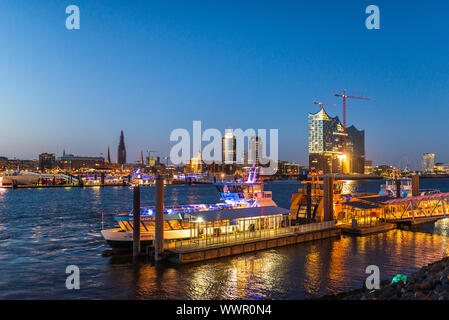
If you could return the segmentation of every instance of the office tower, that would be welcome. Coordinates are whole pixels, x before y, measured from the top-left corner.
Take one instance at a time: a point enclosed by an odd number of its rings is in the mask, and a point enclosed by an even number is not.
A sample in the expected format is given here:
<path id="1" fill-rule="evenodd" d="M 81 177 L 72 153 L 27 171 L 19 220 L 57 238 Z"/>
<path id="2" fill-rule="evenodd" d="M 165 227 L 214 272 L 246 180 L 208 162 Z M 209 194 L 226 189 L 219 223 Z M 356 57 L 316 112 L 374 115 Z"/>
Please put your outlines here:
<path id="1" fill-rule="evenodd" d="M 229 129 L 228 131 L 222 139 L 222 163 L 226 165 L 234 164 L 236 161 L 236 139 L 231 130 Z"/>
<path id="2" fill-rule="evenodd" d="M 422 157 L 422 171 L 425 173 L 432 173 L 434 172 L 435 160 L 435 154 L 433 153 L 424 153 Z"/>

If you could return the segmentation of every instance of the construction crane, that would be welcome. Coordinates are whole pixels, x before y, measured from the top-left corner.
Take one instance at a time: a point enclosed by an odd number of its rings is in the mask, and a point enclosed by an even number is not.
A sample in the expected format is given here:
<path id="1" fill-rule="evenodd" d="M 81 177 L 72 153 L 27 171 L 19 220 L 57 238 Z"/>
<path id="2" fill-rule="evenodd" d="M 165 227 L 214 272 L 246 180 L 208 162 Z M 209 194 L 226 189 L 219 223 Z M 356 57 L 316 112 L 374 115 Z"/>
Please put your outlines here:
<path id="1" fill-rule="evenodd" d="M 364 97 L 359 97 L 352 95 L 350 96 L 346 95 L 346 91 L 347 90 L 343 89 L 343 94 L 334 94 L 334 96 L 339 97 L 341 97 L 343 100 L 343 120 L 344 138 L 344 154 L 346 154 L 346 98 L 352 98 L 366 100 L 370 100 L 370 98 Z"/>
<path id="2" fill-rule="evenodd" d="M 159 152 L 155 150 L 147 150 L 148 158 L 148 163 L 147 163 L 148 165 L 151 159 L 151 153 L 155 152 Z"/>
<path id="3" fill-rule="evenodd" d="M 320 110 L 324 108 L 321 106 L 337 106 L 334 104 L 326 104 L 322 102 L 317 102 L 315 101 L 312 103 L 317 104 L 320 106 Z"/>

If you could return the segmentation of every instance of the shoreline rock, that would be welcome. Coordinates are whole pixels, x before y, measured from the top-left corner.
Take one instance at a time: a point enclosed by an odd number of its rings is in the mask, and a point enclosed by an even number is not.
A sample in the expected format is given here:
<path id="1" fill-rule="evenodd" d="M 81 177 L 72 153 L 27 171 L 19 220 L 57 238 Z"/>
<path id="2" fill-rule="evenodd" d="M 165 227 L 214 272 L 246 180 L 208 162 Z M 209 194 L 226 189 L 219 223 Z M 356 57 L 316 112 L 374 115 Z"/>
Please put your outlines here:
<path id="1" fill-rule="evenodd" d="M 363 283 L 363 288 L 331 295 L 327 295 L 320 298 L 320 300 L 449 300 L 449 257 L 446 257 L 441 260 L 429 264 L 423 267 L 419 270 L 408 277 L 406 283 L 399 281 L 393 284 L 388 280 L 381 281 L 379 290 L 368 290 Z"/>

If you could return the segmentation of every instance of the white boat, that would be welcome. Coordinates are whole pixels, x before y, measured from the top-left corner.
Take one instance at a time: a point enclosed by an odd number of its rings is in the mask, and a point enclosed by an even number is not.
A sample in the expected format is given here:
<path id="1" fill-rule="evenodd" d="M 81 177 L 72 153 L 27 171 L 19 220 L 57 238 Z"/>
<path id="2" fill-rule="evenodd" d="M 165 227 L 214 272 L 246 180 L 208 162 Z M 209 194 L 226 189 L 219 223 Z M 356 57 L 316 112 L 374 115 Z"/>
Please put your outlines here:
<path id="1" fill-rule="evenodd" d="M 168 206 L 164 208 L 164 239 L 170 240 L 190 238 L 192 234 L 191 223 L 191 214 L 201 212 L 207 212 L 232 209 L 259 207 L 277 207 L 276 203 L 272 200 L 272 195 L 271 191 L 263 191 L 263 181 L 257 181 L 258 168 L 253 168 L 249 173 L 248 178 L 245 182 L 221 183 L 216 183 L 215 185 L 221 197 L 222 202 L 211 204 L 197 204 L 174 206 Z M 112 248 L 128 250 L 132 248 L 133 234 L 133 213 L 117 214 L 114 218 L 119 227 L 114 229 L 102 230 L 101 234 Z M 142 248 L 153 243 L 155 232 L 155 207 L 142 207 L 140 212 L 141 216 L 141 242 Z M 222 227 L 221 233 L 226 233 L 231 231 L 231 227 Z"/>
<path id="2" fill-rule="evenodd" d="M 387 179 L 385 184 L 381 185 L 380 192 L 379 190 L 379 195 L 384 196 L 397 197 L 398 193 L 398 186 L 400 191 L 400 198 L 412 197 L 412 179 L 407 177 L 395 177 L 391 179 Z M 435 194 L 440 193 L 440 190 L 432 189 L 419 189 L 419 195 L 421 196 Z"/>
<path id="3" fill-rule="evenodd" d="M 78 178 L 74 176 L 63 174 L 40 173 L 32 172 L 20 171 L 22 172 L 12 172 L 3 174 L 0 178 L 0 187 L 30 186 L 37 185 L 55 184 L 59 184 L 78 183 Z"/>

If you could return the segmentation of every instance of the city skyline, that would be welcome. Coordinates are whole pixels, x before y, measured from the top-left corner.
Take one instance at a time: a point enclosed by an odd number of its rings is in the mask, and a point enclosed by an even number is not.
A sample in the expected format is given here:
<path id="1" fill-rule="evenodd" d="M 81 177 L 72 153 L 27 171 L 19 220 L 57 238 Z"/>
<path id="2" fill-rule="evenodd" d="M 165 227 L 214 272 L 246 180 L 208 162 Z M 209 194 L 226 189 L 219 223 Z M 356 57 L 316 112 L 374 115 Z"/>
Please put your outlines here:
<path id="1" fill-rule="evenodd" d="M 162 155 L 170 154 L 169 134 L 175 128 L 191 128 L 192 120 L 202 120 L 205 126 L 225 132 L 224 128 L 279 128 L 279 158 L 307 164 L 307 113 L 316 111 L 315 100 L 337 105 L 326 109 L 330 116 L 342 118 L 341 101 L 332 95 L 345 89 L 350 93 L 369 96 L 373 100 L 366 102 L 348 100 L 348 127 L 353 125 L 366 131 L 366 158 L 377 164 L 388 163 L 397 166 L 404 158 L 413 159 L 412 169 L 419 169 L 422 153 L 435 152 L 437 162 L 449 162 L 449 153 L 445 144 L 449 97 L 446 87 L 449 79 L 448 46 L 443 29 L 445 20 L 443 7 L 439 3 L 399 5 L 378 0 L 382 16 L 381 29 L 375 31 L 364 28 L 364 4 L 340 4 L 324 1 L 319 4 L 306 4 L 285 2 L 284 6 L 270 5 L 260 8 L 250 3 L 212 4 L 193 2 L 188 5 L 181 2 L 175 8 L 165 4 L 137 4 L 128 7 L 118 2 L 99 2 L 94 5 L 86 1 L 78 1 L 81 13 L 81 30 L 71 31 L 65 29 L 65 4 L 54 2 L 44 3 L 3 1 L 0 5 L 0 69 L 0 103 L 5 121 L 0 128 L 0 157 L 34 159 L 42 152 L 60 154 L 64 148 L 74 154 L 90 156 L 106 155 L 107 146 L 112 146 L 111 157 L 116 160 L 117 132 L 124 129 L 129 163 L 139 161 L 140 150 L 155 149 Z"/>

